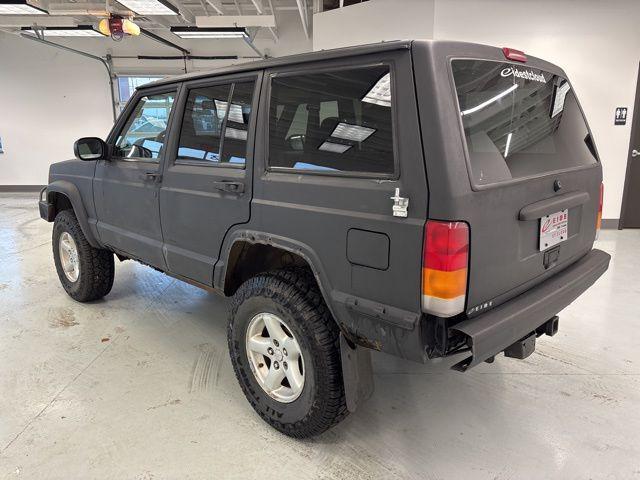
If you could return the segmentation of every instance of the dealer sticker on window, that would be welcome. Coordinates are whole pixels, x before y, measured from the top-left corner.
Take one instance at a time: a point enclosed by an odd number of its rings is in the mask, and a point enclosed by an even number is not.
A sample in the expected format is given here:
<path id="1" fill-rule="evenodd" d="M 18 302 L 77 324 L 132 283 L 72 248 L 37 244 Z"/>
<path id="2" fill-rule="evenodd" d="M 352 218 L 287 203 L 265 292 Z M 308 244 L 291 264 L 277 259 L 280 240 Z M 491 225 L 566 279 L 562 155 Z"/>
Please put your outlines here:
<path id="1" fill-rule="evenodd" d="M 557 244 L 566 240 L 568 236 L 568 209 L 542 217 L 540 221 L 539 250 L 542 251 L 547 249 Z"/>

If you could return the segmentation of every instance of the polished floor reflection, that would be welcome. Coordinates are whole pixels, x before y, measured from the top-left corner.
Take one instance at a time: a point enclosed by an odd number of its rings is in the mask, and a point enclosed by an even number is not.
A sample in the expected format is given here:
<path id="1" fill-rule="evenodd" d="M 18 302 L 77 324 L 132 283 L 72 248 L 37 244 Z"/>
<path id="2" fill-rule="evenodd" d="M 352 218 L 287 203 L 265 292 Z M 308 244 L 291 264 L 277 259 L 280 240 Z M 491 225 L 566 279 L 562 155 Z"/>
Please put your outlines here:
<path id="1" fill-rule="evenodd" d="M 559 335 L 539 340 L 536 352 L 523 362 L 500 357 L 465 374 L 449 371 L 448 364 L 418 365 L 376 353 L 374 360 L 376 392 L 363 408 L 333 430 L 314 440 L 294 441 L 268 428 L 247 404 L 235 380 L 226 350 L 226 301 L 132 262 L 117 263 L 115 287 L 105 301 L 78 305 L 61 290 L 53 265 L 50 241 L 51 225 L 39 219 L 35 194 L 0 194 L 0 478 L 119 479 L 207 478 L 224 479 L 493 479 L 497 478 L 628 479 L 640 475 L 640 252 L 640 231 L 602 231 L 598 247 L 614 255 L 610 269 L 591 290 L 561 314 Z"/>

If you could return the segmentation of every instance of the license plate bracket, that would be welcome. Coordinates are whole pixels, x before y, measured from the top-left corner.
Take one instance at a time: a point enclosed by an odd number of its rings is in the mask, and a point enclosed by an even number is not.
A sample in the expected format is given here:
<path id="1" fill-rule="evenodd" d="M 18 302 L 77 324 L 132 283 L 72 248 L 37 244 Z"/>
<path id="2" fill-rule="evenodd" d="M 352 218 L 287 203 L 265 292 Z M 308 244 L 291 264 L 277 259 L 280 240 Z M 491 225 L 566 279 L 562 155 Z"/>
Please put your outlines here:
<path id="1" fill-rule="evenodd" d="M 539 234 L 539 250 L 544 251 L 564 241 L 568 238 L 568 210 L 567 209 L 544 216 L 540 219 Z"/>

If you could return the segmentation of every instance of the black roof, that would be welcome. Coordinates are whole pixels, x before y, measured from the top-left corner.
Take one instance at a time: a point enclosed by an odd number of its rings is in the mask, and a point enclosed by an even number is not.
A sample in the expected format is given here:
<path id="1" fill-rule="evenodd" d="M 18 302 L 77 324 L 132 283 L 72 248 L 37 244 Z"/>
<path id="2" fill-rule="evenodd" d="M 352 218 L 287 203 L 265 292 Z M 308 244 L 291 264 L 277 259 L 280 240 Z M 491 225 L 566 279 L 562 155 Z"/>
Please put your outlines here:
<path id="1" fill-rule="evenodd" d="M 261 60 L 230 65 L 215 69 L 199 71 L 181 75 L 171 76 L 138 87 L 139 90 L 160 85 L 175 83 L 197 79 L 214 75 L 218 75 L 269 68 L 278 66 L 298 64 L 320 60 L 333 59 L 356 55 L 362 55 L 377 52 L 411 48 L 412 41 L 393 41 L 334 49 L 317 51 L 306 53 L 272 58 Z"/>

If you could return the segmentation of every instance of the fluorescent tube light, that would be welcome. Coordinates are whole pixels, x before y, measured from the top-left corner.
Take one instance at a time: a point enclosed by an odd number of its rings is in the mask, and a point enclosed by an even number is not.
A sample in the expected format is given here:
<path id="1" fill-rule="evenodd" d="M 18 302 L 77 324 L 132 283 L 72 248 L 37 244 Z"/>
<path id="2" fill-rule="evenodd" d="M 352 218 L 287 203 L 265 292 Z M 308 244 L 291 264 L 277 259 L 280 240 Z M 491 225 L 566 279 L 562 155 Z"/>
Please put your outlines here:
<path id="1" fill-rule="evenodd" d="M 93 29 L 93 26 L 83 25 L 76 27 L 44 27 L 43 29 L 45 37 L 88 37 L 105 38 L 105 35 Z M 23 27 L 22 30 L 36 34 L 31 27 Z"/>
<path id="2" fill-rule="evenodd" d="M 116 0 L 121 4 L 128 9 L 140 15 L 178 15 L 179 11 L 176 7 L 167 1 L 163 0 Z"/>
<path id="3" fill-rule="evenodd" d="M 391 94 L 390 73 L 387 73 L 379 79 L 371 89 L 362 99 L 363 102 L 389 107 L 391 106 Z"/>
<path id="4" fill-rule="evenodd" d="M 519 87 L 517 84 L 513 84 L 511 87 L 486 101 L 470 109 L 461 112 L 461 115 L 464 116 L 478 111 L 482 109 L 500 99 L 507 95 Z"/>
<path id="5" fill-rule="evenodd" d="M 244 119 L 243 115 L 242 106 L 238 104 L 233 104 L 232 102 L 231 107 L 229 113 L 228 120 L 235 123 L 244 124 Z"/>
<path id="6" fill-rule="evenodd" d="M 208 28 L 186 27 L 172 27 L 170 31 L 181 38 L 188 39 L 219 39 L 242 38 L 249 38 L 244 28 Z"/>
<path id="7" fill-rule="evenodd" d="M 228 138 L 240 140 L 247 140 L 247 132 L 246 130 L 236 129 L 238 128 L 227 127 L 225 130 L 225 135 L 224 133 L 225 138 Z"/>
<path id="8" fill-rule="evenodd" d="M 318 148 L 319 150 L 324 151 L 341 154 L 345 152 L 352 147 L 349 145 L 339 144 L 334 142 L 324 141 Z"/>
<path id="9" fill-rule="evenodd" d="M 0 0 L 0 15 L 46 15 L 49 13 L 44 10 L 34 6 L 27 4 L 26 0 Z"/>
<path id="10" fill-rule="evenodd" d="M 365 140 L 375 132 L 376 130 L 372 128 L 340 122 L 335 128 L 331 135 L 333 137 L 357 142 L 361 142 Z"/>
<path id="11" fill-rule="evenodd" d="M 508 135 L 505 147 L 504 157 L 506 158 L 509 152 L 510 145 L 512 138 L 512 133 L 511 131 Z"/>

